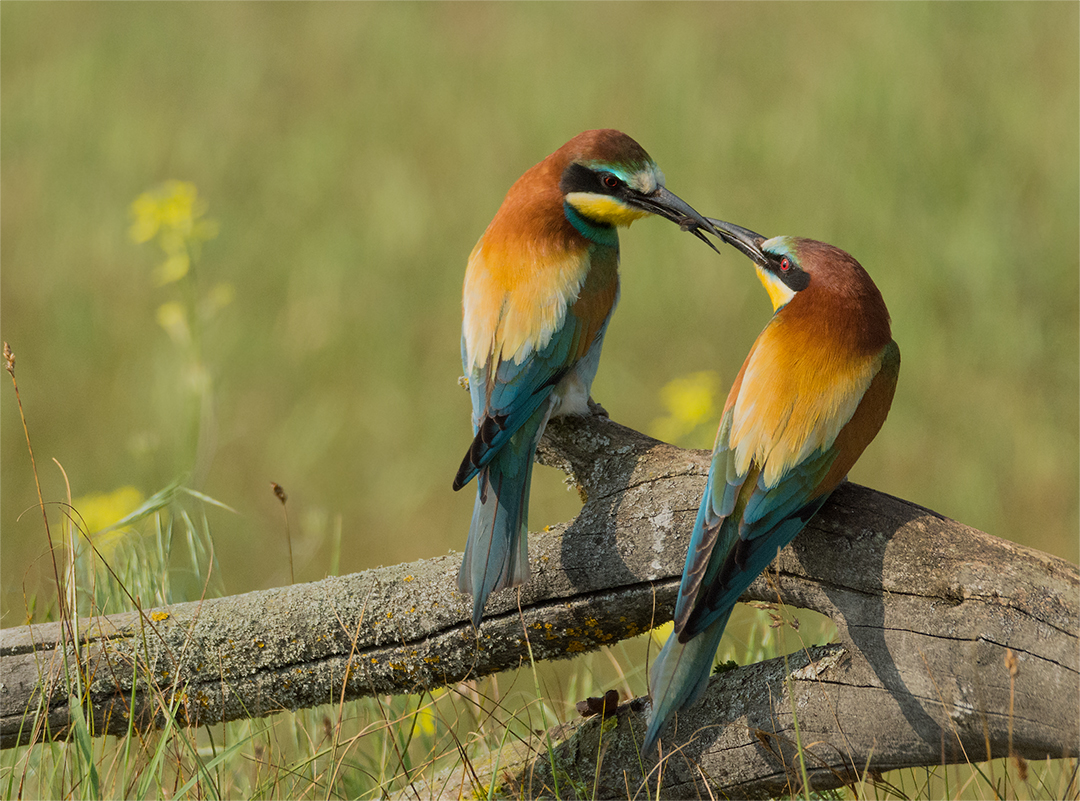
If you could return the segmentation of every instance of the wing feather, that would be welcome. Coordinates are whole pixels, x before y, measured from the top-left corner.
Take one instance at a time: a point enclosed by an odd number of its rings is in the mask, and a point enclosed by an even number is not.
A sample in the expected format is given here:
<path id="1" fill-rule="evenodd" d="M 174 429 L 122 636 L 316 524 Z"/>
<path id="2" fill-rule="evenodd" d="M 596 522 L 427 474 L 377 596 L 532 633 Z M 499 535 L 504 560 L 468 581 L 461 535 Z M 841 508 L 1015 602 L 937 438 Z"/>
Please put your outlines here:
<path id="1" fill-rule="evenodd" d="M 506 264 L 497 260 L 510 258 L 506 253 L 486 251 L 482 240 L 471 256 L 465 282 L 462 356 L 472 395 L 474 439 L 454 479 L 454 489 L 460 489 L 480 471 L 534 413 L 602 335 L 618 294 L 617 249 L 584 248 L 550 261 L 533 255 L 516 261 L 518 267 L 511 281 Z"/>
<path id="2" fill-rule="evenodd" d="M 746 402 L 743 395 L 755 392 L 759 381 L 748 366 L 753 366 L 757 342 L 726 403 L 706 487 L 693 533 L 676 610 L 676 632 L 683 643 L 725 617 L 749 584 L 800 531 L 842 479 L 883 422 L 895 387 L 899 358 L 892 342 L 866 366 L 857 364 L 850 378 L 835 382 L 855 398 L 820 392 L 799 392 L 785 405 Z M 781 420 L 769 429 L 746 413 L 774 413 L 781 408 Z M 786 438 L 801 445 L 781 447 L 758 441 L 767 430 L 781 442 Z M 836 410 L 851 409 L 839 425 L 828 417 Z M 792 427 L 809 425 L 812 429 L 792 432 Z M 745 453 L 764 454 L 746 462 Z M 807 442 L 819 444 L 806 452 Z"/>

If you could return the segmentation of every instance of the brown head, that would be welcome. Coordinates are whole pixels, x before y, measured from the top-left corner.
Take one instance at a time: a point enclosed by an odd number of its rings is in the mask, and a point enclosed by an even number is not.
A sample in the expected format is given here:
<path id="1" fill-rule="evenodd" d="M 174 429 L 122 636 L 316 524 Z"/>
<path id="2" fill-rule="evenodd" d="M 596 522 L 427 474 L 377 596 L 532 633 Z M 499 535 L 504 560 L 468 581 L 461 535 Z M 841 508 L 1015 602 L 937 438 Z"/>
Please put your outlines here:
<path id="1" fill-rule="evenodd" d="M 864 268 L 848 253 L 827 243 L 804 238 L 785 236 L 768 238 L 736 225 L 717 220 L 708 219 L 723 240 L 745 253 L 754 262 L 758 276 L 769 295 L 775 313 L 783 318 L 785 327 L 794 334 L 826 337 L 858 354 L 876 352 L 892 340 L 889 314 L 879 290 Z"/>
<path id="2" fill-rule="evenodd" d="M 611 128 L 582 132 L 525 173 L 510 189 L 503 204 L 488 230 L 488 234 L 512 239 L 538 237 L 556 247 L 564 246 L 563 237 L 582 236 L 595 243 L 613 246 L 617 244 L 617 229 L 651 213 L 681 224 L 692 221 L 688 228 L 708 243 L 697 228 L 719 235 L 701 215 L 665 187 L 663 174 L 644 149 L 629 136 Z"/>

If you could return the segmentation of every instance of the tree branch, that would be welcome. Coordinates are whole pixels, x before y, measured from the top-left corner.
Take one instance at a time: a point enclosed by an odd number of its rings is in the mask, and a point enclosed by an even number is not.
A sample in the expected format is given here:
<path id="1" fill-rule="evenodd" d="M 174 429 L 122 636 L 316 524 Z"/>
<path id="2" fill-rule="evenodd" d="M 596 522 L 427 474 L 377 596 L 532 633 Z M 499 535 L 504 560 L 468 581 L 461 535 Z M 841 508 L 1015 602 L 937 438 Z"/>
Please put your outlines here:
<path id="1" fill-rule="evenodd" d="M 1010 724 L 1013 753 L 1030 758 L 1077 756 L 1080 740 L 1074 702 L 1080 689 L 1078 569 L 1063 560 L 998 539 L 899 499 L 851 484 L 842 486 L 776 563 L 743 597 L 820 610 L 838 623 L 840 643 L 789 658 L 741 668 L 714 679 L 704 702 L 683 716 L 667 743 L 690 742 L 664 762 L 664 793 L 696 796 L 705 775 L 722 793 L 772 793 L 788 783 L 794 734 L 791 697 L 798 712 L 801 741 L 813 755 L 808 771 L 820 787 L 862 770 L 1007 755 Z M 489 602 L 478 640 L 468 621 L 471 604 L 455 590 L 459 556 L 451 555 L 307 584 L 81 621 L 78 654 L 55 623 L 0 631 L 0 743 L 5 747 L 64 734 L 69 726 L 69 681 L 60 670 L 62 646 L 87 677 L 89 714 L 96 734 L 124 733 L 130 713 L 140 726 L 162 725 L 170 698 L 180 722 L 203 725 L 374 694 L 415 692 L 512 668 L 527 660 L 516 591 L 496 592 Z M 537 458 L 568 471 L 581 486 L 586 505 L 575 521 L 530 536 L 531 579 L 521 592 L 522 614 L 537 660 L 570 656 L 638 634 L 669 619 L 708 464 L 708 452 L 676 449 L 600 417 L 553 422 Z M 641 699 L 621 708 L 617 729 L 604 735 L 607 789 L 620 795 L 642 783 L 630 731 L 642 732 Z M 558 751 L 567 774 L 586 766 L 590 786 L 595 768 L 597 723 L 585 723 Z M 514 779 L 535 792 L 552 779 L 540 764 Z M 1015 676 L 1005 666 L 1009 650 L 1015 656 Z"/>

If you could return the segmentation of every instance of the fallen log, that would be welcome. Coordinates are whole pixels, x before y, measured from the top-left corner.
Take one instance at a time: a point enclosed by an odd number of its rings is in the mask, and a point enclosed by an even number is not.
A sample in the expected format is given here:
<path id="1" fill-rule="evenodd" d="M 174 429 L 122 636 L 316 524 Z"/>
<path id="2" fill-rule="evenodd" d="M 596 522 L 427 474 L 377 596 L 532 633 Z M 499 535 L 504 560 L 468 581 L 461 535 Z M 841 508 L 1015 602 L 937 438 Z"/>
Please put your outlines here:
<path id="1" fill-rule="evenodd" d="M 550 425 L 538 458 L 567 471 L 580 486 L 585 504 L 576 520 L 530 536 L 531 579 L 523 589 L 493 594 L 478 637 L 468 622 L 470 603 L 456 591 L 457 554 L 294 586 L 79 621 L 77 646 L 66 640 L 59 623 L 0 630 L 0 745 L 6 747 L 65 736 L 71 724 L 70 696 L 81 698 L 94 734 L 123 734 L 132 715 L 136 726 L 160 726 L 170 714 L 188 726 L 215 723 L 377 694 L 412 693 L 516 667 L 528 659 L 523 624 L 536 659 L 566 658 L 643 632 L 669 619 L 708 463 L 708 452 L 676 449 L 598 416 Z M 663 773 L 641 774 L 633 743 L 640 741 L 643 699 L 623 706 L 614 733 L 605 734 L 605 760 L 619 795 L 661 774 L 664 795 L 696 795 L 706 783 L 730 794 L 768 793 L 790 781 L 793 709 L 799 710 L 801 744 L 815 743 L 809 773 L 817 788 L 864 770 L 1015 754 L 1029 758 L 1077 757 L 1080 746 L 1075 700 L 1080 690 L 1080 574 L 1069 562 L 985 534 L 906 501 L 846 483 L 743 599 L 777 602 L 829 614 L 840 630 L 837 644 L 717 676 L 702 704 L 684 715 L 664 741 Z M 596 772 L 593 724 L 586 724 L 560 747 L 560 763 L 573 770 L 575 752 Z M 510 780 L 533 794 L 555 781 L 537 764 Z"/>

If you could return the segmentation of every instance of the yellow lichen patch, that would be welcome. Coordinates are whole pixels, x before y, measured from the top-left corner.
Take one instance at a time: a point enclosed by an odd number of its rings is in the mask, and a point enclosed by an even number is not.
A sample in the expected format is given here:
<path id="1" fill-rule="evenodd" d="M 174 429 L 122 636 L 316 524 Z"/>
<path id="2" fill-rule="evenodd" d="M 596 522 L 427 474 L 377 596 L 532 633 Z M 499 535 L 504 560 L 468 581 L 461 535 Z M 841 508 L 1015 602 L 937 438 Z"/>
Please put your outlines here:
<path id="1" fill-rule="evenodd" d="M 557 638 L 552 625 L 553 624 L 538 622 L 531 626 L 535 630 L 544 633 L 546 639 L 550 640 Z"/>
<path id="2" fill-rule="evenodd" d="M 404 579 L 405 582 L 410 582 L 414 580 L 414 577 L 411 575 L 407 575 Z"/>
<path id="3" fill-rule="evenodd" d="M 159 611 L 151 614 L 151 619 L 155 622 L 160 622 L 169 618 L 170 614 L 167 612 Z"/>

